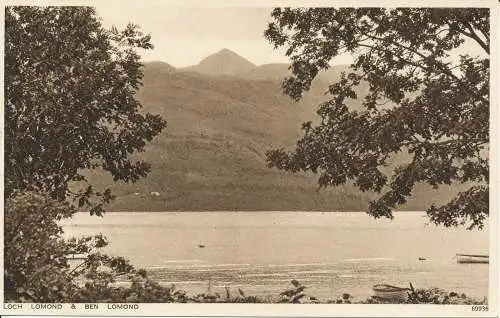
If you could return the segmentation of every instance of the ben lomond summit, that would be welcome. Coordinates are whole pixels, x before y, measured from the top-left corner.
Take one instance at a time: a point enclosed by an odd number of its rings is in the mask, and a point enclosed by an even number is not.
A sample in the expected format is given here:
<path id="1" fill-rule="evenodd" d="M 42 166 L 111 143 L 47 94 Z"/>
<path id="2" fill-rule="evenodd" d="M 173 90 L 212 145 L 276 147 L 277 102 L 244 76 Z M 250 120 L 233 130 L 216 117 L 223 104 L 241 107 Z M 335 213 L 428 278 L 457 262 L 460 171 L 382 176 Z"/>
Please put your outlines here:
<path id="1" fill-rule="evenodd" d="M 217 52 L 208 56 L 202 60 L 196 65 L 186 67 L 181 69 L 185 71 L 192 71 L 204 74 L 215 75 L 234 75 L 243 73 L 255 68 L 257 66 L 236 53 L 226 48 L 225 48 Z"/>
<path id="2" fill-rule="evenodd" d="M 250 80 L 270 80 L 278 83 L 277 88 L 281 87 L 281 83 L 285 77 L 292 75 L 289 63 L 268 63 L 260 65 L 255 64 L 229 49 L 225 48 L 202 59 L 198 64 L 185 67 L 175 68 L 166 63 L 169 67 L 162 71 L 169 73 L 173 70 L 181 72 L 195 72 L 201 74 L 215 76 L 234 76 Z M 329 83 L 334 82 L 338 80 L 341 72 L 348 69 L 348 65 L 330 65 L 329 69 L 318 74 L 318 78 L 314 82 L 318 84 L 313 86 L 321 90 L 321 96 L 327 90 Z M 147 68 L 157 68 L 162 62 L 157 61 L 155 66 L 150 64 L 154 62 L 146 62 Z M 281 95 L 281 88 L 279 92 Z"/>

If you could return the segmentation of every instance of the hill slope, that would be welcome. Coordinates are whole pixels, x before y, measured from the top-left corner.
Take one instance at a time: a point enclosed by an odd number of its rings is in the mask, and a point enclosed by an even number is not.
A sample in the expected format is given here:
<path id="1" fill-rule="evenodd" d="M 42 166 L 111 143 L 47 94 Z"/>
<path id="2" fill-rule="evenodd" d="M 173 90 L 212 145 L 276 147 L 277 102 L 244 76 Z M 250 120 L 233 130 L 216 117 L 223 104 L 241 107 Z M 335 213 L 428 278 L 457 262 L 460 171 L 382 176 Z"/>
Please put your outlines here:
<path id="1" fill-rule="evenodd" d="M 101 187 L 111 186 L 118 198 L 106 209 L 112 211 L 140 211 L 273 210 L 292 210 L 357 211 L 364 210 L 374 194 L 361 192 L 350 185 L 317 191 L 316 176 L 305 174 L 292 174 L 266 167 L 265 151 L 277 147 L 292 147 L 299 136 L 301 123 L 315 118 L 314 111 L 316 105 L 326 99 L 321 89 L 314 89 L 296 104 L 281 94 L 281 76 L 286 69 L 284 65 L 246 68 L 238 68 L 238 77 L 177 70 L 167 64 L 155 62 L 147 64 L 145 70 L 144 85 L 138 96 L 144 106 L 145 111 L 161 115 L 168 120 L 168 127 L 148 145 L 145 152 L 137 155 L 152 164 L 152 172 L 148 177 L 134 184 L 113 184 L 111 178 L 101 173 L 94 172 L 89 175 L 91 181 Z M 455 193 L 455 189 L 444 189 L 438 193 L 428 191 L 428 187 L 420 187 L 407 209 L 420 210 L 431 201 L 440 201 Z M 342 67 L 335 68 L 328 76 L 337 76 Z"/>

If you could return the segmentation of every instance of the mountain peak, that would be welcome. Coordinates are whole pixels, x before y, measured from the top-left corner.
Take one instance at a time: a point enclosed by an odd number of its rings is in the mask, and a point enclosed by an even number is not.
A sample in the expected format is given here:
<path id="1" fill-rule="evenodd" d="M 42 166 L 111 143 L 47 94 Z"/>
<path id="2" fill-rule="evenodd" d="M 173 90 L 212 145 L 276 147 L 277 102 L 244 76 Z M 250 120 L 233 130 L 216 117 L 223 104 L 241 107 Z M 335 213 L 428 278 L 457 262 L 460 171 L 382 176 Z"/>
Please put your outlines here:
<path id="1" fill-rule="evenodd" d="M 217 52 L 210 55 L 200 61 L 197 65 L 186 68 L 188 70 L 206 74 L 215 75 L 236 75 L 247 71 L 256 67 L 256 65 L 234 52 L 226 48 L 223 48 Z"/>
<path id="2" fill-rule="evenodd" d="M 253 65 L 253 63 L 252 63 L 241 56 L 235 52 L 229 49 L 225 48 L 224 48 L 206 57 L 205 59 L 210 57 L 217 56 L 221 56 L 237 58 L 242 59 Z"/>
<path id="3" fill-rule="evenodd" d="M 224 53 L 228 54 L 226 53 L 237 54 L 229 49 L 225 48 L 222 49 L 216 53 Z"/>

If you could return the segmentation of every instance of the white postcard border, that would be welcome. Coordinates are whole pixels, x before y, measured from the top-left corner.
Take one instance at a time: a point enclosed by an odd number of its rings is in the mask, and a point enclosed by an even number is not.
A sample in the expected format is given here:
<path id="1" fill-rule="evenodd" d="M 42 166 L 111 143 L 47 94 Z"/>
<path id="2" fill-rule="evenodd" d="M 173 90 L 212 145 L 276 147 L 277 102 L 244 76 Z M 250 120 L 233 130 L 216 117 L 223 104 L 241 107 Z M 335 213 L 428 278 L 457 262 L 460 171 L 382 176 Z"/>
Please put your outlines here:
<path id="1" fill-rule="evenodd" d="M 22 303 L 23 309 L 5 309 L 3 301 L 3 278 L 0 282 L 0 314 L 12 316 L 61 316 L 157 316 L 180 317 L 263 317 L 302 317 L 306 316 L 323 317 L 341 316 L 352 317 L 385 317 L 389 316 L 408 317 L 434 317 L 438 316 L 471 317 L 498 317 L 499 255 L 499 214 L 500 200 L 499 192 L 500 173 L 498 167 L 500 160 L 499 143 L 490 142 L 490 209 L 491 213 L 489 227 L 490 243 L 490 278 L 488 311 L 473 311 L 472 306 L 462 305 L 435 305 L 331 304 L 190 304 L 167 303 L 138 304 L 139 310 L 115 310 L 107 308 L 107 304 L 99 303 L 99 310 L 84 310 L 82 304 L 75 304 L 78 309 L 71 309 L 71 304 L 62 304 L 62 309 L 52 310 L 48 309 L 34 310 L 29 303 Z M 500 56 L 498 35 L 500 30 L 499 17 L 499 2 L 492 0 L 457 0 L 442 2 L 416 0 L 404 1 L 390 1 L 386 0 L 374 1 L 366 0 L 348 1 L 344 0 L 334 1 L 311 0 L 307 1 L 257 0 L 252 1 L 234 0 L 192 0 L 162 1 L 158 0 L 138 1 L 125 0 L 121 1 L 107 1 L 108 5 L 155 6 L 171 6 L 182 7 L 199 6 L 222 7 L 227 6 L 252 7 L 297 6 L 352 6 L 361 7 L 365 6 L 412 7 L 489 7 L 491 11 L 490 21 L 491 25 L 491 73 L 490 92 L 491 96 L 490 117 L 490 141 L 500 140 L 499 129 L 500 125 L 499 102 L 499 73 L 500 67 L 498 57 Z M 50 1 L 4 1 L 2 5 L 95 5 L 98 1 L 76 0 L 54 0 Z M 3 190 L 3 167 L 4 115 L 3 110 L 0 114 L 1 123 L 0 130 L 0 140 L 2 147 L 0 158 L 1 177 L 0 186 Z M 3 80 L 4 70 L 4 48 L 2 44 L 1 51 L 1 75 Z M 3 212 L 0 218 L 0 234 L 3 238 Z M 1 190 L 0 206 L 3 211 L 4 196 Z M 0 31 L 3 40 L 4 36 L 4 24 L 2 23 Z M 3 239 L 0 256 L 3 259 Z M 3 106 L 4 97 L 2 89 L 1 96 Z M 4 18 L 3 7 L 0 14 Z M 3 273 L 3 260 L 0 267 Z"/>

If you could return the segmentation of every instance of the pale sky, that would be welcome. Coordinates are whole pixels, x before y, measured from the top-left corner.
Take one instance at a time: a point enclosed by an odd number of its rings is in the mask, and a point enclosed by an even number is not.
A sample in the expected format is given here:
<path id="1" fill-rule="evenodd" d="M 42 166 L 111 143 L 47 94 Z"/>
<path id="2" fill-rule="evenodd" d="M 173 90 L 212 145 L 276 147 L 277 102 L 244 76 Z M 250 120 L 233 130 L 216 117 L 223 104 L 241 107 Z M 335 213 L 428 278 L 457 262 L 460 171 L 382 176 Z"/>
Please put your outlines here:
<path id="1" fill-rule="evenodd" d="M 271 44 L 264 38 L 263 33 L 271 19 L 270 15 L 272 8 L 256 7 L 208 7 L 192 6 L 177 7 L 125 2 L 123 5 L 95 5 L 98 14 L 102 19 L 103 25 L 108 28 L 113 25 L 123 29 L 129 22 L 139 25 L 144 33 L 148 33 L 152 35 L 153 50 L 143 51 L 142 56 L 144 61 L 164 61 L 175 67 L 182 67 L 196 64 L 204 58 L 224 48 L 231 50 L 257 65 L 269 63 L 290 63 L 289 59 L 284 54 L 284 49 L 275 50 Z M 457 59 L 459 54 L 484 55 L 478 45 L 466 43 L 453 53 L 452 59 Z M 351 56 L 345 55 L 334 58 L 329 64 L 350 64 L 352 60 Z"/>
<path id="2" fill-rule="evenodd" d="M 154 49 L 146 52 L 142 55 L 144 61 L 164 61 L 176 67 L 182 67 L 196 64 L 203 58 L 224 48 L 230 49 L 255 64 L 259 65 L 269 63 L 288 63 L 289 59 L 285 55 L 283 50 L 274 50 L 272 45 L 264 38 L 263 34 L 270 19 L 271 8 L 245 7 L 193 7 L 131 6 L 116 6 L 96 5 L 98 15 L 102 17 L 104 26 L 108 27 L 112 25 L 123 28 L 129 21 L 138 24 L 143 32 L 151 34 Z M 345 57 L 336 60 L 333 64 L 341 64 L 350 63 L 350 59 Z"/>

